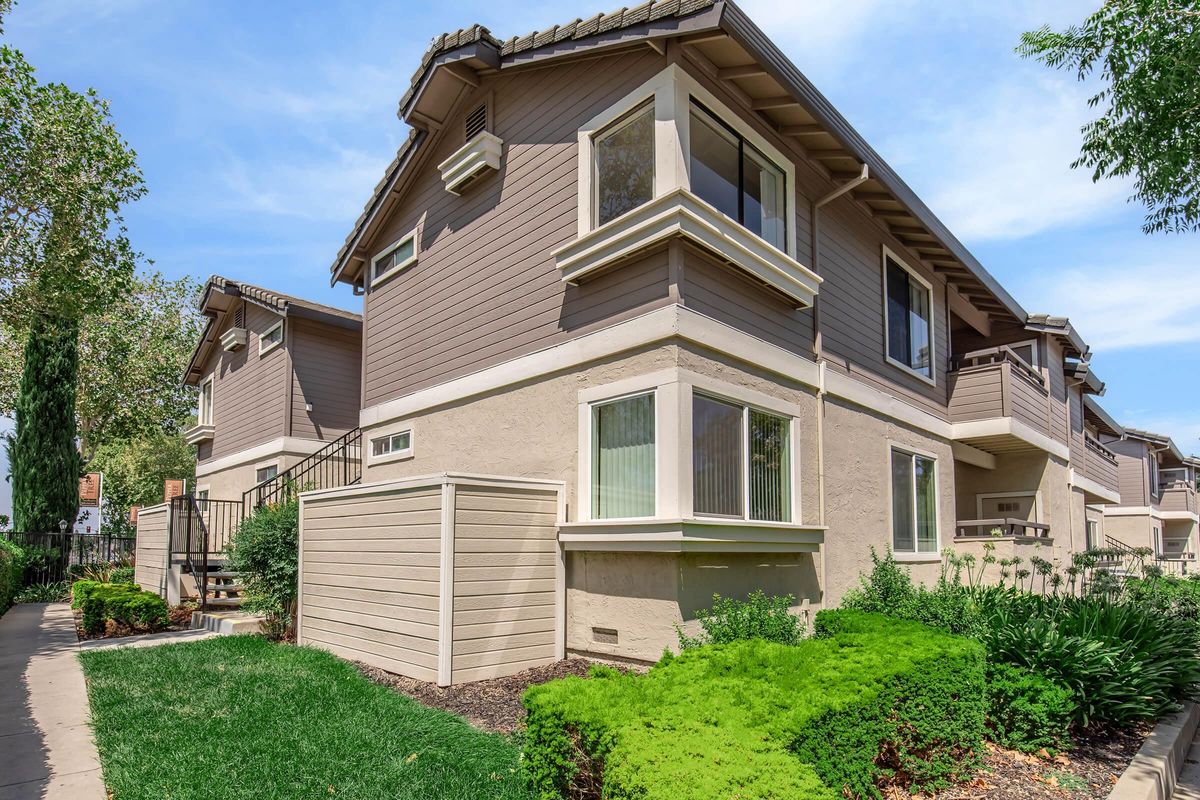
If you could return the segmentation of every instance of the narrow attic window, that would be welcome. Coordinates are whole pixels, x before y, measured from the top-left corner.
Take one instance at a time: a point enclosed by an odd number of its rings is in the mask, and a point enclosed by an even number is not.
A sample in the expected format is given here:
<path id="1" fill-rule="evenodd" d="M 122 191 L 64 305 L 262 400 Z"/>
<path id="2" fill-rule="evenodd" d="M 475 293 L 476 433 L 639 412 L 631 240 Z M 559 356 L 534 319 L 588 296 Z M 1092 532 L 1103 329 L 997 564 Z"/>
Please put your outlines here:
<path id="1" fill-rule="evenodd" d="M 468 114 L 465 119 L 465 140 L 469 141 L 478 134 L 487 129 L 488 118 L 487 111 L 487 106 L 485 102 Z"/>

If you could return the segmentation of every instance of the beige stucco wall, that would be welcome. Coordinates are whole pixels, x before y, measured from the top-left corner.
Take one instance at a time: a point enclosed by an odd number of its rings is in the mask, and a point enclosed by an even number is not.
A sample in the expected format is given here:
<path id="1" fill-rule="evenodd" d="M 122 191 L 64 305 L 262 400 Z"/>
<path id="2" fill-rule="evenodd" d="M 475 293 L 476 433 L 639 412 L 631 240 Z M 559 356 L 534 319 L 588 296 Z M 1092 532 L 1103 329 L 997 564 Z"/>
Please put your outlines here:
<path id="1" fill-rule="evenodd" d="M 1144 515 L 1110 515 L 1105 517 L 1105 532 L 1107 536 L 1131 547 L 1153 547 L 1151 517 Z M 1161 526 L 1161 522 L 1154 520 L 1154 525 Z"/>

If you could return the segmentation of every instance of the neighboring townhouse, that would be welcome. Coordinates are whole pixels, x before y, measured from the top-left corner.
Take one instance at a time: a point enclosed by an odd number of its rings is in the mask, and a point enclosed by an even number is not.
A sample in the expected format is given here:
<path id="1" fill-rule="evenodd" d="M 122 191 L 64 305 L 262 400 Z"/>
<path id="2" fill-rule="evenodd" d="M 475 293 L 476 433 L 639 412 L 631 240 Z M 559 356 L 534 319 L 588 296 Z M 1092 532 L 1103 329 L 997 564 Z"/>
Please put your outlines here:
<path id="1" fill-rule="evenodd" d="M 358 426 L 361 351 L 361 320 L 358 315 L 215 275 L 205 284 L 199 306 L 207 320 L 186 371 L 184 382 L 199 389 L 197 424 L 184 433 L 189 443 L 198 447 L 194 494 L 199 499 L 241 501 L 245 492 L 280 473 Z"/>
<path id="2" fill-rule="evenodd" d="M 332 265 L 333 278 L 364 294 L 361 426 L 366 445 L 363 485 L 303 496 L 299 640 L 442 684 L 513 672 L 568 651 L 639 660 L 655 660 L 714 594 L 791 593 L 800 611 L 835 604 L 869 566 L 869 553 L 891 547 L 922 581 L 937 578 L 943 548 L 1064 559 L 1108 522 L 1098 504 L 1118 501 L 1117 458 L 1099 439 L 1122 431 L 1095 402 L 1104 387 L 1088 369 L 1088 348 L 1066 319 L 1028 314 L 761 31 L 732 2 L 656 2 L 502 41 L 477 26 L 435 39 L 400 103 L 400 117 L 413 127 Z"/>
<path id="3" fill-rule="evenodd" d="M 1106 535 L 1112 542 L 1135 548 L 1150 548 L 1161 565 L 1172 572 L 1195 571 L 1200 523 L 1197 502 L 1197 471 L 1200 461 L 1194 457 L 1186 457 L 1168 436 L 1127 428 L 1123 439 L 1108 442 L 1107 446 L 1117 454 L 1120 478 L 1120 502 L 1104 507 L 1104 524 Z"/>

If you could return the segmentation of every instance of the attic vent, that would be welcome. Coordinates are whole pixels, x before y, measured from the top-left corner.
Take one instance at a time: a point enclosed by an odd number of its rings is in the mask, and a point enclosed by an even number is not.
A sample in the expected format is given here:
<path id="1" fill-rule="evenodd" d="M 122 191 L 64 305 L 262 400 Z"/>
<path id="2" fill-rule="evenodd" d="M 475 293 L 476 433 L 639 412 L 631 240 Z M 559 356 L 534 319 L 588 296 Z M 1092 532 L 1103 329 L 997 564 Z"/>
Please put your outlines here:
<path id="1" fill-rule="evenodd" d="M 244 322 L 244 306 L 239 305 L 234 314 L 233 323 L 232 327 L 239 328 L 245 327 Z"/>
<path id="2" fill-rule="evenodd" d="M 482 104 L 467 115 L 465 119 L 465 140 L 469 141 L 475 136 L 487 128 L 487 108 L 486 104 Z"/>

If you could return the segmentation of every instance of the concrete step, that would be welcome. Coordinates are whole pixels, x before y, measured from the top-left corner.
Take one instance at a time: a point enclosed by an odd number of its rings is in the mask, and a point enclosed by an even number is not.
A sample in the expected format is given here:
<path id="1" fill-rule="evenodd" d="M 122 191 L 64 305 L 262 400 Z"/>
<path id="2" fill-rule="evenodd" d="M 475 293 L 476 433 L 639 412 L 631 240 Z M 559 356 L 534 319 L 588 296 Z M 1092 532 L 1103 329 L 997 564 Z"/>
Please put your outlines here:
<path id="1" fill-rule="evenodd" d="M 225 634 L 249 634 L 261 632 L 263 617 L 239 610 L 223 610 L 210 609 L 203 611 L 197 611 L 192 614 L 191 628 L 197 630 L 205 630 Z"/>
<path id="2" fill-rule="evenodd" d="M 216 607 L 235 608 L 241 605 L 243 601 L 243 599 L 239 597 L 233 598 L 218 598 L 214 597 L 207 600 L 207 605 Z"/>

